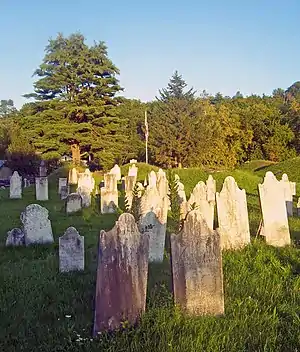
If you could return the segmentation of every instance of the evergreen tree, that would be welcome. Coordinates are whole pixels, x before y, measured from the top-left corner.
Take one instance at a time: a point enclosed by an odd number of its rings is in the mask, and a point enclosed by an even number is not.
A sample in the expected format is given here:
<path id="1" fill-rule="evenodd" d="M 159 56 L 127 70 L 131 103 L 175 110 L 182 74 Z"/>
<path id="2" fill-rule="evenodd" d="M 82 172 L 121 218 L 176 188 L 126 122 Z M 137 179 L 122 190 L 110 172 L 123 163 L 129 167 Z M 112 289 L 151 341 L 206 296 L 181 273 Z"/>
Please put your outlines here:
<path id="1" fill-rule="evenodd" d="M 12 99 L 7 99 L 9 100 L 1 100 L 0 103 L 0 117 L 5 117 L 12 116 L 15 112 L 16 114 L 17 109 L 14 107 L 14 103 Z"/>

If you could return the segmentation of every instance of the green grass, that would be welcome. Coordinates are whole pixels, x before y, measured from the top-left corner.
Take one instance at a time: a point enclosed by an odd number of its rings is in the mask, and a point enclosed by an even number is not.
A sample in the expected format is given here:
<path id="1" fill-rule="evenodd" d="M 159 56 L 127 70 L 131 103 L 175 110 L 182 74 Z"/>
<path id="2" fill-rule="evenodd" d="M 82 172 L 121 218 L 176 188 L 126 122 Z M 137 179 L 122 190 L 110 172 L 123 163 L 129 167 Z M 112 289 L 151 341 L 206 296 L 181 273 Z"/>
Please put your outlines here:
<path id="1" fill-rule="evenodd" d="M 66 175 L 67 169 L 61 169 L 50 177 L 50 200 L 46 202 L 35 202 L 33 187 L 25 189 L 23 200 L 8 200 L 8 190 L 0 190 L 0 223 L 1 227 L 0 244 L 0 351 L 107 351 L 112 352 L 131 351 L 157 352 L 164 351 L 185 352 L 200 351 L 300 351 L 300 255 L 296 245 L 300 238 L 300 220 L 296 217 L 289 219 L 291 232 L 295 244 L 291 247 L 278 249 L 267 246 L 261 241 L 253 238 L 251 245 L 240 251 L 223 253 L 225 303 L 225 316 L 220 318 L 210 317 L 201 317 L 193 318 L 185 317 L 173 306 L 169 257 L 167 252 L 164 263 L 160 265 L 150 265 L 146 313 L 137 327 L 110 335 L 102 334 L 96 339 L 91 339 L 96 273 L 98 235 L 101 229 L 111 229 L 118 215 L 100 215 L 94 201 L 91 207 L 78 214 L 69 216 L 65 215 L 62 202 L 57 195 L 57 177 Z M 6 232 L 13 227 L 20 226 L 19 215 L 26 206 L 32 203 L 38 203 L 48 208 L 56 244 L 48 246 L 38 246 L 27 248 L 5 248 Z M 86 267 L 83 273 L 58 274 L 58 237 L 62 235 L 68 226 L 75 226 L 85 238 L 85 255 Z M 260 213 L 257 185 L 263 179 L 261 174 L 247 170 L 237 170 L 230 172 L 217 172 L 213 173 L 219 191 L 225 176 L 233 175 L 241 188 L 245 188 L 247 192 L 251 234 L 255 236 L 260 217 Z M 199 169 L 176 170 L 189 193 L 198 181 L 207 179 L 208 174 Z M 143 164 L 139 169 L 139 179 L 143 180 L 149 170 L 149 166 Z"/>

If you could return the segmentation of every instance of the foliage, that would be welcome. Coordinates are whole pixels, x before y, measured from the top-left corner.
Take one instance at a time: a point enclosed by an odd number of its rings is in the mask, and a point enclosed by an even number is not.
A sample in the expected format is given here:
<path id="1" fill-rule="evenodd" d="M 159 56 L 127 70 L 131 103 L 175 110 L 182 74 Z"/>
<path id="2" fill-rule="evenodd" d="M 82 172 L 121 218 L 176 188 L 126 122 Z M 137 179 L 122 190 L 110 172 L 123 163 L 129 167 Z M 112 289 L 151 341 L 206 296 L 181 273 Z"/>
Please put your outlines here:
<path id="1" fill-rule="evenodd" d="M 178 181 L 175 176 L 175 173 L 169 170 L 167 174 L 167 178 L 169 187 L 169 192 L 168 196 L 170 203 L 170 209 L 168 215 L 168 232 L 173 233 L 177 234 L 179 232 L 181 224 L 180 221 L 180 213 L 181 211 L 179 202 L 178 191 Z"/>
<path id="2" fill-rule="evenodd" d="M 0 103 L 0 118 L 12 116 L 13 114 L 17 112 L 17 110 L 14 106 L 14 103 L 12 99 L 7 99 L 9 100 L 1 100 Z"/>

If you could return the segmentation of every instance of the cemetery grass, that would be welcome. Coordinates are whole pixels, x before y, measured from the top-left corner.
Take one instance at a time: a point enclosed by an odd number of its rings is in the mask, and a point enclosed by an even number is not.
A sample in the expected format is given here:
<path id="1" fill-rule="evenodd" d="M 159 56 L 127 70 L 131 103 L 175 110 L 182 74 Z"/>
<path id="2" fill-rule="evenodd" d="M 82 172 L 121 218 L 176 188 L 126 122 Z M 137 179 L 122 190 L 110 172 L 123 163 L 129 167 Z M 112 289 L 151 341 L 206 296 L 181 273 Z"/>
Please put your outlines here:
<path id="1" fill-rule="evenodd" d="M 300 222 L 296 217 L 289 220 L 292 237 L 294 241 L 293 246 L 279 249 L 266 246 L 261 239 L 255 237 L 260 218 L 257 184 L 263 180 L 258 173 L 247 170 L 237 170 L 213 174 L 219 191 L 225 176 L 233 175 L 241 188 L 246 188 L 252 240 L 252 244 L 240 251 L 223 253 L 223 260 L 225 303 L 225 315 L 221 317 L 184 317 L 178 307 L 174 307 L 171 290 L 170 260 L 168 238 L 164 264 L 150 264 L 146 312 L 136 327 L 127 328 L 125 321 L 124 330 L 110 334 L 102 333 L 95 339 L 91 339 L 96 274 L 98 237 L 100 229 L 111 229 L 118 215 L 100 215 L 95 198 L 92 207 L 72 216 L 65 216 L 63 202 L 59 200 L 57 193 L 57 177 L 63 175 L 66 171 L 62 170 L 50 178 L 50 200 L 46 202 L 35 202 L 33 187 L 25 189 L 23 200 L 8 200 L 8 190 L 0 190 L 1 229 L 0 258 L 0 351 L 135 351 L 174 351 L 178 352 L 207 351 L 300 351 L 300 257 L 298 249 Z M 56 243 L 49 246 L 36 246 L 28 248 L 5 248 L 6 232 L 13 227 L 21 226 L 19 217 L 22 210 L 30 203 L 38 203 L 48 208 Z M 68 226 L 75 226 L 85 238 L 85 255 L 86 267 L 83 273 L 58 274 L 58 237 L 62 235 Z M 176 170 L 189 193 L 198 181 L 207 179 L 207 173 L 199 169 Z"/>

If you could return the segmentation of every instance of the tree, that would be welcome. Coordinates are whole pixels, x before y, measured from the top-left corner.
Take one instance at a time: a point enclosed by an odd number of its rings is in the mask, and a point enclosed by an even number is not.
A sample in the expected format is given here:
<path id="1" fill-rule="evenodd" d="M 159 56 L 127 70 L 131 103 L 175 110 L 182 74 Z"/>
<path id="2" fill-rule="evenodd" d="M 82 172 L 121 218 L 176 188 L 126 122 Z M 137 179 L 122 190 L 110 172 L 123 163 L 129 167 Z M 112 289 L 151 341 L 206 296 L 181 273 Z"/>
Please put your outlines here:
<path id="1" fill-rule="evenodd" d="M 170 80 L 168 84 L 167 88 L 166 88 L 159 90 L 160 97 L 158 98 L 157 99 L 163 102 L 167 102 L 171 99 L 185 99 L 189 100 L 194 99 L 194 96 L 196 92 L 191 88 L 185 92 L 186 91 L 184 91 L 187 86 L 186 82 L 183 79 L 181 74 L 180 76 L 177 70 L 176 70 Z"/>
<path id="2" fill-rule="evenodd" d="M 1 100 L 0 103 L 0 117 L 9 117 L 7 116 L 11 115 L 17 111 L 18 110 L 14 107 L 14 103 L 13 100 L 9 99 L 7 100 Z"/>
<path id="3" fill-rule="evenodd" d="M 104 42 L 95 43 L 90 47 L 85 43 L 85 39 L 79 32 L 66 37 L 59 33 L 56 39 L 51 39 L 45 49 L 46 53 L 42 63 L 34 74 L 38 79 L 34 84 L 34 93 L 26 94 L 25 97 L 35 99 L 35 105 L 29 108 L 31 114 L 27 116 L 28 106 L 21 112 L 24 118 L 23 126 L 27 128 L 31 126 L 31 134 L 30 139 L 34 142 L 35 146 L 45 154 L 53 152 L 60 153 L 62 149 L 57 145 L 62 142 L 71 149 L 73 160 L 78 163 L 82 153 L 89 152 L 96 154 L 103 150 L 103 143 L 99 142 L 103 132 L 116 136 L 116 126 L 121 122 L 115 117 L 117 107 L 122 100 L 115 95 L 122 90 L 116 77 L 119 72 L 117 68 L 107 56 L 107 48 Z"/>

